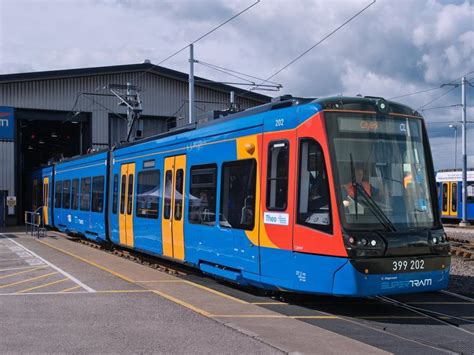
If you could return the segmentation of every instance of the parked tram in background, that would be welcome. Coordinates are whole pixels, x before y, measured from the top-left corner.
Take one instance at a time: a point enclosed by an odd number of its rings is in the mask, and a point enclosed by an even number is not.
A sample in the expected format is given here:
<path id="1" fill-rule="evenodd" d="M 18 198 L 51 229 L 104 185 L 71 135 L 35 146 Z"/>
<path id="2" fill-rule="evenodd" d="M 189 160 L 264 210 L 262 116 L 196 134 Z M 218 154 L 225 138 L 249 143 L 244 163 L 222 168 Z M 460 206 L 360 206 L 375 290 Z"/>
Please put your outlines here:
<path id="1" fill-rule="evenodd" d="M 449 245 L 441 225 L 433 166 L 426 130 L 421 115 L 406 106 L 373 97 L 339 97 L 320 99 L 304 99 L 285 96 L 261 106 L 237 113 L 224 113 L 210 122 L 192 124 L 155 137 L 119 146 L 111 150 L 62 161 L 35 173 L 33 181 L 52 169 L 52 176 L 42 182 L 49 185 L 48 224 L 65 232 L 77 234 L 98 242 L 108 242 L 193 266 L 208 274 L 237 283 L 269 289 L 295 292 L 355 296 L 433 291 L 447 287 L 450 267 Z"/>
<path id="2" fill-rule="evenodd" d="M 462 171 L 458 170 L 446 170 L 437 172 L 436 178 L 439 200 L 440 212 L 442 220 L 446 222 L 459 222 L 463 217 L 463 211 L 462 207 L 463 201 L 462 197 L 463 192 Z M 474 170 L 467 170 L 467 191 L 466 210 L 467 208 L 466 219 L 469 222 L 474 222 Z"/>

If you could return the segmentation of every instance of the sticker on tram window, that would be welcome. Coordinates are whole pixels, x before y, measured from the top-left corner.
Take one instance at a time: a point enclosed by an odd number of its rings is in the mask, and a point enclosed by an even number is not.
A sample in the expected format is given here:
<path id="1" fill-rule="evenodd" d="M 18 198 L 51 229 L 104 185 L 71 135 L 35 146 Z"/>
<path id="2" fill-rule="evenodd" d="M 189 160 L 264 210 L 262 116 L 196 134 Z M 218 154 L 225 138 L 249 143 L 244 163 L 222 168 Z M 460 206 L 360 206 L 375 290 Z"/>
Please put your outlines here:
<path id="1" fill-rule="evenodd" d="M 267 224 L 282 225 L 286 226 L 289 225 L 289 215 L 286 213 L 279 213 L 265 212 L 264 215 L 264 223 Z"/>

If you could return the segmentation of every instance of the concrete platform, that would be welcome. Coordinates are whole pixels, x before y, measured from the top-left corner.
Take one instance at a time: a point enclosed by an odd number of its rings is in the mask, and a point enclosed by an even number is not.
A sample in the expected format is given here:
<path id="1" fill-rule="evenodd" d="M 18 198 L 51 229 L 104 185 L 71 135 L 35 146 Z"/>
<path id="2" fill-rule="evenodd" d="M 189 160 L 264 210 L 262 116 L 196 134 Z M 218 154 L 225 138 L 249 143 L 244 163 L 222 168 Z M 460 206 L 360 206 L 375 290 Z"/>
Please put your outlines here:
<path id="1" fill-rule="evenodd" d="M 22 232 L 0 236 L 0 332 L 4 341 L 0 342 L 0 352 L 103 352 L 126 353 L 134 352 L 199 353 L 271 353 L 290 352 L 332 354 L 349 353 L 380 354 L 384 351 L 300 320 L 298 316 L 284 315 L 248 301 L 189 280 L 177 277 L 71 241 L 57 233 L 38 240 Z M 329 319 L 338 317 L 315 311 L 310 317 L 314 319 Z"/>

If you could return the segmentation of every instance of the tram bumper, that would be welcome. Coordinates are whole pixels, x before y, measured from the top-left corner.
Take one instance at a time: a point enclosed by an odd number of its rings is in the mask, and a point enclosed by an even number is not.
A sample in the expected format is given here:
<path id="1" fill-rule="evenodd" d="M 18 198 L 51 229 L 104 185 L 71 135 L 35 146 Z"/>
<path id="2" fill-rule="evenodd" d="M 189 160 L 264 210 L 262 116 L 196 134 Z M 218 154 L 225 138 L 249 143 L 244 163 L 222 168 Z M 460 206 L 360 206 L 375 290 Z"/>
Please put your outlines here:
<path id="1" fill-rule="evenodd" d="M 382 265 L 391 263 L 396 259 L 375 259 L 365 260 L 362 264 L 352 261 L 347 263 L 334 274 L 333 291 L 333 295 L 348 296 L 362 296 L 385 295 L 407 293 L 429 292 L 447 288 L 449 279 L 450 261 L 449 257 L 438 257 L 430 259 L 430 265 L 433 265 L 433 269 L 421 271 L 405 272 L 385 272 L 384 267 L 379 267 L 377 271 L 371 272 L 367 265 Z M 361 266 L 366 268 L 361 271 Z"/>

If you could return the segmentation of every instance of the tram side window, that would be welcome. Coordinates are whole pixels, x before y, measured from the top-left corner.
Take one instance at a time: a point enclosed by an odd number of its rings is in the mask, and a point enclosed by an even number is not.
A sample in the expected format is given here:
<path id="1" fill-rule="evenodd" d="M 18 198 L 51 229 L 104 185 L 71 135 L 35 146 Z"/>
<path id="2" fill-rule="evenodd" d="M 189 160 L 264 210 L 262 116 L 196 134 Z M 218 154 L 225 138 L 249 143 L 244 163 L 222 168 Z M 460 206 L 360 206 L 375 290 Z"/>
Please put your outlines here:
<path id="1" fill-rule="evenodd" d="M 121 178 L 121 184 L 120 203 L 120 214 L 124 214 L 125 212 L 125 206 L 126 180 L 126 175 L 122 175 Z"/>
<path id="2" fill-rule="evenodd" d="M 160 193 L 160 170 L 154 170 L 152 171 L 147 171 L 138 173 L 137 188 L 136 213 L 137 217 L 147 218 L 151 218 L 156 219 L 158 216 L 158 205 Z"/>
<path id="3" fill-rule="evenodd" d="M 102 176 L 96 176 L 98 177 L 93 177 L 92 182 L 92 211 L 95 212 L 102 212 L 103 210 L 104 192 L 104 177 Z"/>
<path id="4" fill-rule="evenodd" d="M 190 223 L 208 225 L 215 225 L 216 216 L 216 198 L 217 164 L 191 166 L 190 177 L 190 193 L 189 200 L 188 219 Z"/>
<path id="5" fill-rule="evenodd" d="M 321 147 L 315 140 L 305 139 L 300 142 L 299 161 L 299 189 L 298 204 L 297 223 L 316 229 L 330 233 L 332 232 L 331 211 L 328 182 L 323 152 Z"/>
<path id="6" fill-rule="evenodd" d="M 118 197 L 118 174 L 114 174 L 113 185 L 112 204 L 112 213 L 115 214 L 117 213 Z"/>
<path id="7" fill-rule="evenodd" d="M 89 211 L 90 209 L 90 197 L 91 189 L 91 179 L 90 177 L 88 178 L 82 178 L 81 181 L 81 195 L 80 210 L 83 211 Z"/>
<path id="8" fill-rule="evenodd" d="M 61 204 L 62 200 L 61 201 L 62 185 L 62 181 L 57 181 L 55 185 L 55 202 L 54 207 L 57 208 L 61 208 Z"/>
<path id="9" fill-rule="evenodd" d="M 71 193 L 70 195 L 71 189 L 71 181 L 69 180 L 65 180 L 64 179 L 63 184 L 62 204 L 62 205 L 64 209 L 70 209 L 71 197 Z"/>
<path id="10" fill-rule="evenodd" d="M 267 180 L 266 201 L 266 206 L 268 210 L 278 210 L 282 211 L 287 208 L 288 186 L 289 153 L 289 145 L 288 141 L 280 141 L 276 142 L 270 142 L 268 152 Z"/>
<path id="11" fill-rule="evenodd" d="M 72 197 L 71 204 L 71 209 L 76 210 L 78 209 L 79 201 L 79 179 L 74 179 L 72 180 L 71 189 L 71 199 Z"/>
<path id="12" fill-rule="evenodd" d="M 256 163 L 255 159 L 249 159 L 247 160 L 241 160 L 233 162 L 224 163 L 222 169 L 221 192 L 220 207 L 221 215 L 219 219 L 219 223 L 221 227 L 225 227 L 239 229 L 250 230 L 254 229 L 255 211 L 256 171 Z"/>
<path id="13" fill-rule="evenodd" d="M 474 203 L 474 183 L 469 183 L 468 181 L 467 186 L 467 203 Z"/>
<path id="14" fill-rule="evenodd" d="M 130 215 L 132 214 L 132 210 L 133 204 L 132 206 L 133 192 L 133 180 L 134 175 L 133 174 L 129 174 L 128 179 L 128 188 L 127 207 L 127 214 Z"/>
<path id="15" fill-rule="evenodd" d="M 171 191 L 172 185 L 172 172 L 171 170 L 167 170 L 165 174 L 164 199 L 163 214 L 164 219 L 170 219 L 171 211 Z"/>

